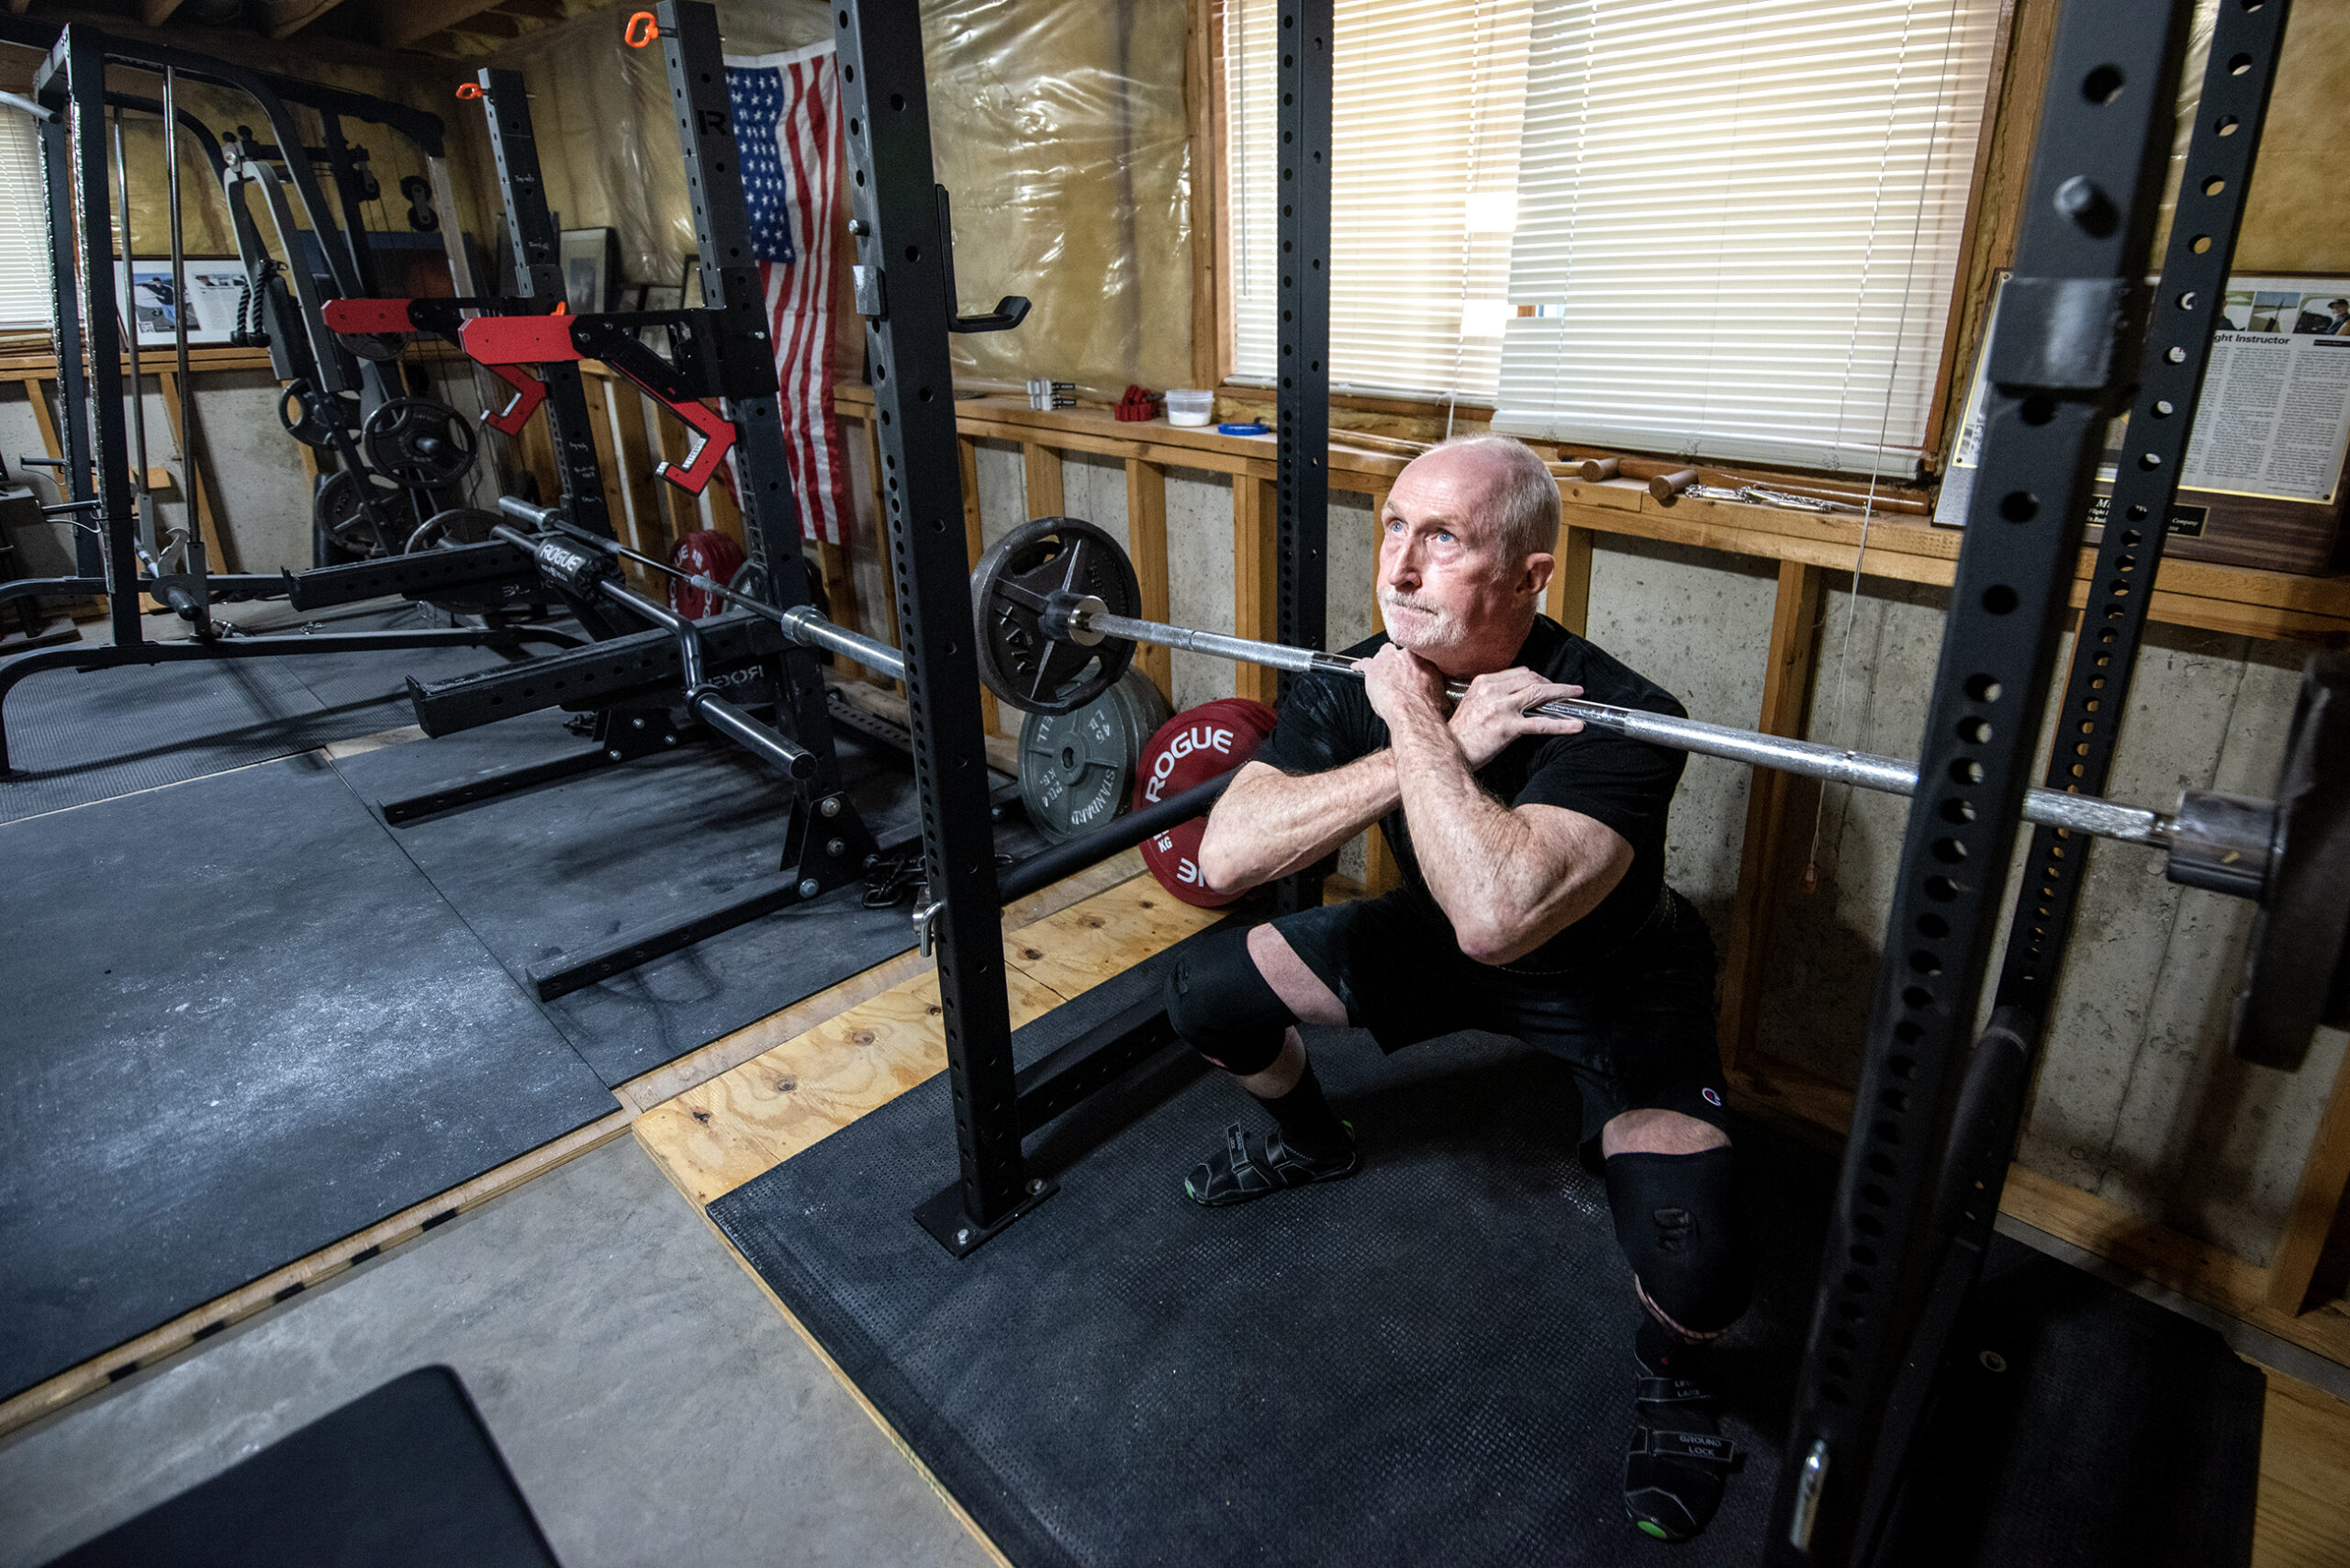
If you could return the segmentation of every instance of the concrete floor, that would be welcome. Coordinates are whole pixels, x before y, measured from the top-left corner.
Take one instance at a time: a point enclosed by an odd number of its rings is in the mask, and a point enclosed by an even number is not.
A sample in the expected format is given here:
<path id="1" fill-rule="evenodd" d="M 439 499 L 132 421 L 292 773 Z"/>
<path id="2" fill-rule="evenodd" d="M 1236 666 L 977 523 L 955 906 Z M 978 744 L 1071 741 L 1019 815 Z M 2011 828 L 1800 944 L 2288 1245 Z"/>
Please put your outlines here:
<path id="1" fill-rule="evenodd" d="M 407 1371 L 438 1361 L 464 1380 L 561 1561 L 570 1568 L 606 1564 L 980 1565 L 990 1560 L 630 1138 L 623 1138 L 0 1443 L 0 1568 L 43 1562 Z"/>

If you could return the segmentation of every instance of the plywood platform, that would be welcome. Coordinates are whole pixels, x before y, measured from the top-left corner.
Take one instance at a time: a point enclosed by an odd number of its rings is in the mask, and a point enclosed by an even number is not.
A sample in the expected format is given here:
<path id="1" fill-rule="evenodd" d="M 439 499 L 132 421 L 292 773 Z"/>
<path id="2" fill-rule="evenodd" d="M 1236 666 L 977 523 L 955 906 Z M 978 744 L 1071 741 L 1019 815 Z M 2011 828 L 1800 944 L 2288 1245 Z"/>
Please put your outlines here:
<path id="1" fill-rule="evenodd" d="M 946 1068 L 935 969 L 926 969 L 644 1111 L 633 1126 L 639 1141 L 675 1185 L 699 1208 Z M 1146 875 L 1133 878 L 1007 935 L 1004 948 L 1012 1023 L 1015 1028 L 1215 921 L 1216 913 L 1182 904 Z"/>

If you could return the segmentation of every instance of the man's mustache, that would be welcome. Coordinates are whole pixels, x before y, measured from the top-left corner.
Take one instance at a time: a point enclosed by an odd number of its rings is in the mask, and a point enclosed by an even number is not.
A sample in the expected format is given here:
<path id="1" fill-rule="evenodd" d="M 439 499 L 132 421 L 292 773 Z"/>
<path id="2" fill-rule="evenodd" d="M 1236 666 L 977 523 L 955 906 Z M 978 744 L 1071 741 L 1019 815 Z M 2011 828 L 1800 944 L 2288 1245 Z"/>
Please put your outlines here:
<path id="1" fill-rule="evenodd" d="M 1424 603 L 1409 598 L 1382 594 L 1379 596 L 1382 608 L 1389 610 L 1408 610 L 1433 615 L 1442 615 L 1440 607 Z"/>

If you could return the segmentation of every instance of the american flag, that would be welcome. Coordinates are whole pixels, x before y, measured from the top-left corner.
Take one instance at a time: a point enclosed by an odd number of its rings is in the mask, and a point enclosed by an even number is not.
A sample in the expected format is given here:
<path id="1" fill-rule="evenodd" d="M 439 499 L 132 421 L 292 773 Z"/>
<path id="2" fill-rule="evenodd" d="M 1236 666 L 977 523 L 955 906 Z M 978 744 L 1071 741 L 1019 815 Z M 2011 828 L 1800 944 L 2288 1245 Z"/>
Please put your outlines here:
<path id="1" fill-rule="evenodd" d="M 851 513 L 845 448 L 834 409 L 832 352 L 836 272 L 832 244 L 841 169 L 841 119 L 834 45 L 828 41 L 789 52 L 753 57 L 727 57 L 725 62 L 753 238 L 768 315 L 794 491 L 805 536 L 842 544 Z"/>

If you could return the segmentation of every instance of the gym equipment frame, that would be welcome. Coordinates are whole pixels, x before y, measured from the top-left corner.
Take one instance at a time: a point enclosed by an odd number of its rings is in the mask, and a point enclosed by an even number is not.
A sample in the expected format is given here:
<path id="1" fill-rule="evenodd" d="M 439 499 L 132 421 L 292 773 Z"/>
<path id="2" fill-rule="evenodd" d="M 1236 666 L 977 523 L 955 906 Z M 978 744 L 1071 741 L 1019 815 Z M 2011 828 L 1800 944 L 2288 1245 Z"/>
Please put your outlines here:
<path id="1" fill-rule="evenodd" d="M 684 705 L 709 728 L 777 768 L 793 787 L 778 872 L 678 919 L 627 932 L 528 971 L 539 999 L 550 1000 L 860 878 L 878 846 L 843 790 L 827 697 L 814 653 L 782 636 L 767 616 L 722 617 L 701 626 L 622 587 L 576 364 L 598 357 L 660 399 L 699 437 L 687 463 L 659 471 L 667 481 L 698 494 L 731 452 L 759 577 L 784 610 L 813 613 L 781 425 L 775 367 L 752 246 L 714 12 L 700 6 L 663 18 L 659 32 L 689 180 L 707 308 L 649 315 L 480 314 L 458 330 L 468 356 L 500 372 L 535 366 L 562 457 L 564 497 L 555 508 L 504 497 L 500 509 L 535 532 L 498 526 L 501 544 L 521 549 L 603 641 L 533 665 L 411 689 L 420 723 L 431 734 L 553 705 L 600 705 L 596 747 L 586 755 L 386 806 L 396 822 L 676 745 L 667 707 L 682 686 Z M 478 78 L 528 296 L 560 298 L 555 234 L 545 207 L 520 74 L 485 70 Z M 772 727 L 755 719 L 722 691 L 716 673 L 766 666 L 778 709 Z M 638 342 L 636 330 L 655 320 L 672 323 L 684 342 L 675 365 Z M 420 327 L 415 302 L 379 302 L 381 325 Z M 624 624 L 643 622 L 651 630 L 607 637 Z M 699 399 L 713 391 L 724 400 L 715 415 Z M 524 399 L 530 387 L 508 375 Z"/>
<path id="2" fill-rule="evenodd" d="M 8 692 L 31 675 L 50 669 L 91 670 L 173 662 L 382 651 L 456 645 L 514 649 L 532 642 L 565 648 L 577 643 L 569 633 L 540 627 L 494 626 L 246 636 L 215 626 L 207 614 L 216 582 L 205 570 L 201 550 L 189 556 L 190 573 L 142 577 L 126 441 L 121 328 L 112 259 L 111 196 L 103 158 L 106 68 L 109 61 L 214 81 L 247 92 L 262 104 L 282 139 L 298 148 L 291 119 L 268 80 L 217 61 L 152 45 L 130 46 L 77 23 L 62 31 L 35 79 L 35 100 L 56 119 L 43 144 L 58 151 L 44 165 L 71 176 L 63 189 L 52 189 L 51 232 L 71 227 L 73 252 L 59 274 L 61 337 L 67 320 L 71 279 L 80 275 L 88 296 L 70 302 L 81 342 L 80 397 L 67 413 L 84 421 L 87 464 L 69 455 L 69 510 L 95 514 L 114 638 L 112 646 L 55 649 L 27 655 L 0 668 L 0 714 Z M 150 642 L 143 633 L 140 599 L 142 593 L 168 604 L 194 623 L 196 635 L 180 642 Z M 87 592 L 77 577 L 71 587 L 13 585 L 22 591 Z M 0 775 L 9 767 L 4 716 L 0 716 Z M 244 578 L 220 579 L 224 591 L 255 591 Z M 311 177 L 297 157 L 288 165 L 298 184 Z M 349 96 L 321 88 L 319 95 L 338 105 Z M 422 574 L 446 582 L 446 567 Z M 68 361 L 61 344 L 61 378 Z"/>

